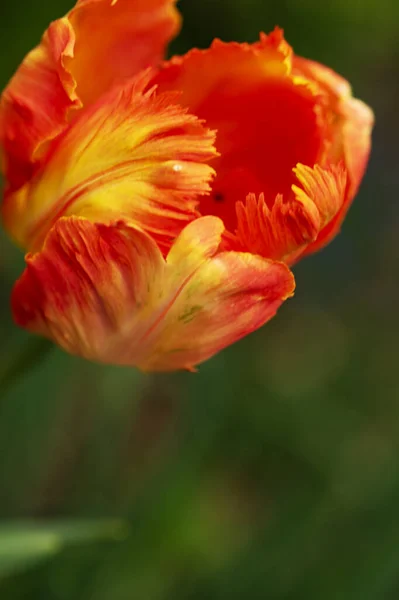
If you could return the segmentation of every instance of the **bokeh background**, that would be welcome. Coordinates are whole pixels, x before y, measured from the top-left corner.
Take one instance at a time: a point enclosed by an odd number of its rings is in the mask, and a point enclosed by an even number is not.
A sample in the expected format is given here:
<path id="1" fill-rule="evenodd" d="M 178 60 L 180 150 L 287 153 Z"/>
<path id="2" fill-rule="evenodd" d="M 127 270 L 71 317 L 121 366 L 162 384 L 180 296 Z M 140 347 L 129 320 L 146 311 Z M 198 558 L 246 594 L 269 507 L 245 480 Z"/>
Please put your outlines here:
<path id="1" fill-rule="evenodd" d="M 144 375 L 130 369 L 96 366 L 52 349 L 24 377 L 19 374 L 0 398 L 0 599 L 5 600 L 327 600 L 396 600 L 399 596 L 399 254 L 398 151 L 399 125 L 399 4 L 388 0 L 181 0 L 180 7 L 186 19 L 182 35 L 172 46 L 173 53 L 208 45 L 215 36 L 227 40 L 254 41 L 261 29 L 268 31 L 280 24 L 297 53 L 330 65 L 352 82 L 355 94 L 371 105 L 377 114 L 373 151 L 367 176 L 339 237 L 319 255 L 307 259 L 296 267 L 297 292 L 269 325 L 202 365 L 198 374 Z M 70 9 L 70 0 L 21 0 L 0 4 L 0 84 L 4 86 L 26 52 L 36 43 L 48 22 Z M 29 351 L 30 337 L 12 324 L 9 308 L 10 289 L 23 267 L 23 255 L 0 233 L 0 373 L 4 374 L 21 351 Z"/>

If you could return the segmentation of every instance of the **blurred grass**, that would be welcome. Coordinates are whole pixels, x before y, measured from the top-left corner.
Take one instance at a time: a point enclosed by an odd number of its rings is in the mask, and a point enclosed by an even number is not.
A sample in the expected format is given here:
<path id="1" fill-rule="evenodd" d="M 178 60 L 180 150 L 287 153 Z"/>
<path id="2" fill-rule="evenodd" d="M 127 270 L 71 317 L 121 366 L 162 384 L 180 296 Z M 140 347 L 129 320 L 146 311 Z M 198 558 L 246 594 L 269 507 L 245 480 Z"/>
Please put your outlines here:
<path id="1" fill-rule="evenodd" d="M 295 271 L 298 285 L 296 296 L 281 309 L 279 316 L 266 327 L 203 365 L 198 373 L 146 376 L 133 370 L 88 364 L 55 349 L 23 378 L 15 380 L 0 405 L 0 557 L 7 556 L 11 569 L 0 574 L 0 598 L 7 600 L 239 600 L 397 600 L 399 593 L 399 488 L 398 269 L 397 237 L 399 229 L 397 154 L 399 80 L 397 31 L 399 7 L 388 0 L 379 2 L 325 1 L 204 0 L 200 2 L 181 1 L 186 24 L 172 51 L 183 52 L 193 45 L 206 46 L 213 37 L 254 41 L 260 29 L 269 30 L 279 23 L 298 53 L 327 63 L 350 79 L 356 94 L 375 107 L 377 118 L 373 154 L 366 180 L 340 235 L 325 251 L 299 264 Z M 68 0 L 34 3 L 23 0 L 1 6 L 2 42 L 0 73 L 3 85 L 51 19 L 62 15 L 70 6 Z M 22 255 L 0 233 L 0 366 L 5 369 L 17 348 L 25 349 L 31 338 L 11 323 L 8 305 L 11 286 L 23 267 Z M 108 521 L 128 523 L 121 536 L 86 537 L 84 524 Z M 26 553 L 17 566 L 3 533 L 19 523 L 14 545 Z M 32 539 L 38 539 L 36 559 L 31 561 Z"/>

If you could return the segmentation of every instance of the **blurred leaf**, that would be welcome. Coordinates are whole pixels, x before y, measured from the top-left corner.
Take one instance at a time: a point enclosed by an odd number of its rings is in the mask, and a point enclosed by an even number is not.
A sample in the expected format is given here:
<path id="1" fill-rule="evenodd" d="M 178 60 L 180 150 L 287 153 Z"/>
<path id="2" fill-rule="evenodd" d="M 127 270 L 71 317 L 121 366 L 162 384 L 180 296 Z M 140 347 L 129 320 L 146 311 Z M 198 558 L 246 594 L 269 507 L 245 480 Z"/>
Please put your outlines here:
<path id="1" fill-rule="evenodd" d="M 50 523 L 20 522 L 7 523 L 0 525 L 0 577 L 3 577 L 32 565 L 59 552 L 66 546 L 70 544 L 76 544 L 89 543 L 101 540 L 112 540 L 116 541 L 124 537 L 126 529 L 124 522 L 120 520 L 106 519 L 102 520 L 71 520 L 57 521 Z"/>

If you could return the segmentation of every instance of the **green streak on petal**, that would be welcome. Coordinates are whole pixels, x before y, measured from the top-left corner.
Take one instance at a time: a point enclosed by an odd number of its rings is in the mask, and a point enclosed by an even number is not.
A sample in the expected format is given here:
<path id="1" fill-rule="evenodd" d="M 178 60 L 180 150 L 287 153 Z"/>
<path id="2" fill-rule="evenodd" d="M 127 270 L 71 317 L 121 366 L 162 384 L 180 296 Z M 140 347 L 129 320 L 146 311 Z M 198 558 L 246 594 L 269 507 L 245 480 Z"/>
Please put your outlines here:
<path id="1" fill-rule="evenodd" d="M 192 305 L 194 306 L 187 307 L 185 311 L 180 315 L 179 314 L 178 320 L 184 322 L 182 323 L 187 323 L 193 320 L 198 312 L 204 308 L 200 305 Z"/>

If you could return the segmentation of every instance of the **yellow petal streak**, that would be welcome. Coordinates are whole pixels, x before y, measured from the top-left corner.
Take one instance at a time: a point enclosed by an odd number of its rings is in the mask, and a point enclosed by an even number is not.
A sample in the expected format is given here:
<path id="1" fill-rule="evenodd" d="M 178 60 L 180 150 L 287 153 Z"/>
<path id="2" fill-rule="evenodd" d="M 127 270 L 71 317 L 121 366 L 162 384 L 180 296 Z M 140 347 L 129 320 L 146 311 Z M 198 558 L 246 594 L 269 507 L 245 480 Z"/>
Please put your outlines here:
<path id="1" fill-rule="evenodd" d="M 32 182 L 9 198 L 4 208 L 4 218 L 7 228 L 21 245 L 30 250 L 39 250 L 48 231 L 60 216 L 77 215 L 97 221 L 107 222 L 123 218 L 130 220 L 150 233 L 162 247 L 167 249 L 186 223 L 195 218 L 198 196 L 209 192 L 209 182 L 213 174 L 212 168 L 204 163 L 216 154 L 213 146 L 214 134 L 205 128 L 200 121 L 176 104 L 176 96 L 168 92 L 157 96 L 154 90 L 143 92 L 148 79 L 145 75 L 137 81 L 113 90 L 78 118 L 59 140 L 47 162 Z"/>

